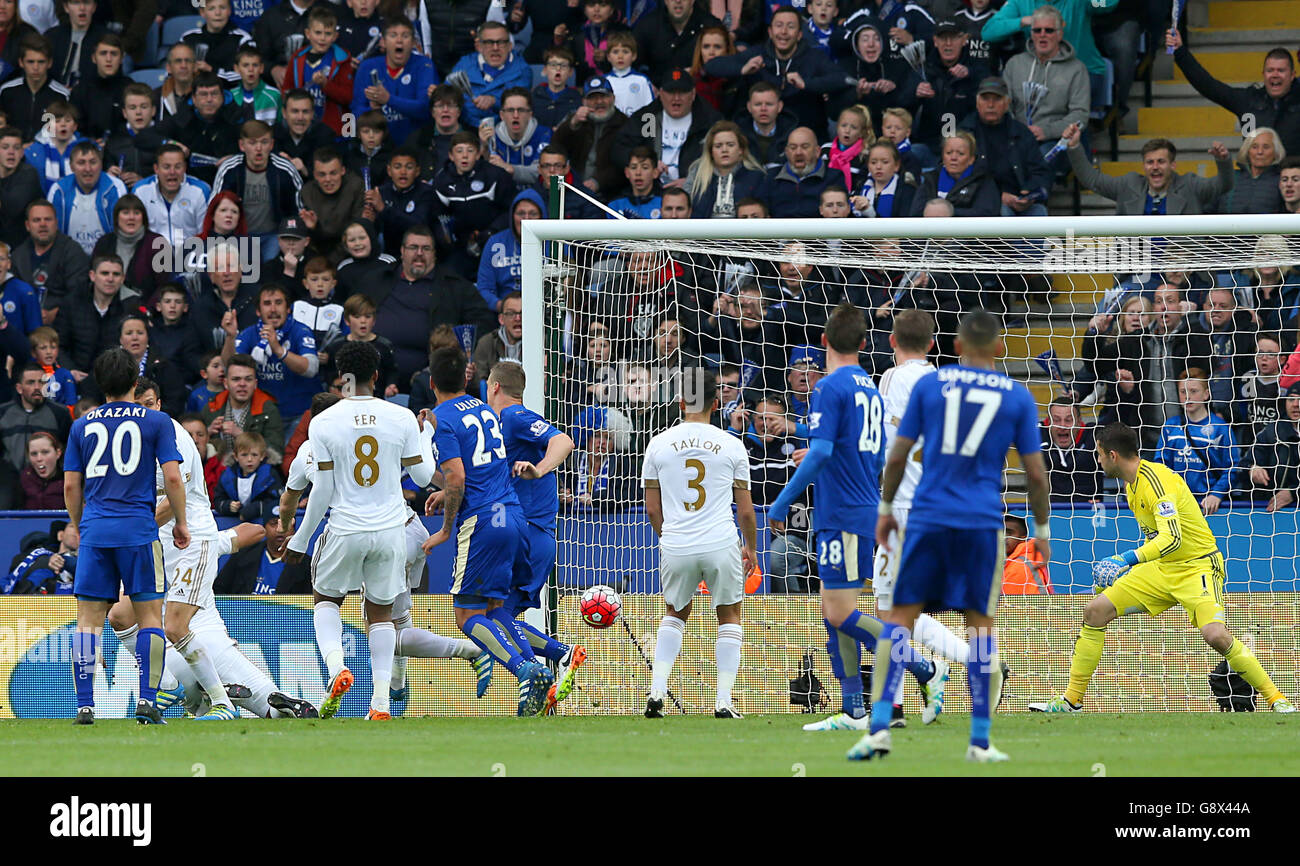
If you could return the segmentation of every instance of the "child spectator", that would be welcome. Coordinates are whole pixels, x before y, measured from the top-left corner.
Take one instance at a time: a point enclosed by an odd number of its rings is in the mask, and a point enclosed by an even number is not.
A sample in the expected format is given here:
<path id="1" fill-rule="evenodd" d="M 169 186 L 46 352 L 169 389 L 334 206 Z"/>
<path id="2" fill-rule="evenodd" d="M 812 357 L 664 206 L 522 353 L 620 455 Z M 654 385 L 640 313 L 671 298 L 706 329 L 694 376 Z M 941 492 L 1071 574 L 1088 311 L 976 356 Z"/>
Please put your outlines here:
<path id="1" fill-rule="evenodd" d="M 891 141 L 898 150 L 903 174 L 914 184 L 919 184 L 923 171 L 937 163 L 928 148 L 918 145 L 914 145 L 911 139 L 913 120 L 912 114 L 906 109 L 898 107 L 888 108 L 882 113 L 881 130 L 881 138 Z"/>
<path id="2" fill-rule="evenodd" d="M 257 433 L 243 432 L 236 437 L 234 446 L 236 462 L 225 470 L 220 477 L 216 499 L 216 512 L 223 516 L 238 516 L 243 522 L 260 522 L 272 517 L 279 502 L 280 488 L 271 466 L 266 462 L 267 448 L 264 438 Z"/>
<path id="3" fill-rule="evenodd" d="M 80 128 L 90 137 L 102 141 L 107 134 L 121 125 L 124 93 L 126 87 L 132 80 L 122 72 L 123 50 L 122 36 L 110 32 L 102 35 L 94 47 L 94 73 L 83 78 L 72 91 L 70 102 L 79 110 L 81 117 Z"/>
<path id="4" fill-rule="evenodd" d="M 500 121 L 493 126 L 484 125 L 480 130 L 480 138 L 487 150 L 490 163 L 507 172 L 519 186 L 530 186 L 537 178 L 541 151 L 551 140 L 553 130 L 538 123 L 533 115 L 532 103 L 527 88 L 515 87 L 503 92 L 501 99 Z"/>
<path id="5" fill-rule="evenodd" d="M 15 564 L 7 578 L 0 578 L 0 594 L 33 594 L 50 595 L 71 594 L 75 577 L 80 538 L 76 523 L 59 520 L 51 521 L 49 537 L 37 541 L 34 547 L 24 544 L 20 553 L 21 561 Z"/>
<path id="6" fill-rule="evenodd" d="M 655 91 L 648 77 L 632 68 L 637 58 L 637 42 L 630 31 L 622 30 L 613 33 L 608 37 L 606 55 L 610 69 L 607 77 L 615 95 L 615 107 L 629 117 L 655 100 Z"/>
<path id="7" fill-rule="evenodd" d="M 886 218 L 909 216 L 912 210 L 916 187 L 901 174 L 902 166 L 901 157 L 895 145 L 889 140 L 881 139 L 870 147 L 867 154 L 867 173 L 860 181 L 859 192 L 851 198 L 855 215 Z"/>
<path id="8" fill-rule="evenodd" d="M 328 365 L 323 378 L 329 381 L 334 375 L 332 360 L 346 341 L 369 342 L 379 353 L 379 376 L 374 393 L 389 397 L 399 392 L 396 380 L 397 369 L 393 344 L 386 338 L 373 332 L 376 306 L 365 294 L 354 294 L 342 306 L 348 334 L 333 337 L 321 353 L 322 364 Z"/>
<path id="9" fill-rule="evenodd" d="M 421 174 L 430 180 L 446 167 L 449 159 L 452 137 L 466 129 L 461 122 L 462 109 L 460 92 L 455 88 L 440 84 L 434 91 L 430 101 L 430 107 L 433 123 L 422 126 L 414 137 L 414 144 L 421 154 Z"/>
<path id="10" fill-rule="evenodd" d="M 71 407 L 78 400 L 76 381 L 69 370 L 58 365 L 59 345 L 58 332 L 51 326 L 41 326 L 32 331 L 28 336 L 33 361 L 41 366 L 46 377 L 42 382 L 42 391 L 48 400 Z"/>
<path id="11" fill-rule="evenodd" d="M 316 4 L 305 15 L 307 44 L 292 55 L 283 85 L 285 89 L 301 88 L 310 93 L 314 99 L 315 119 L 323 122 L 338 135 L 344 135 L 343 114 L 349 110 L 352 101 L 354 66 L 348 53 L 335 43 L 338 37 L 337 16 L 329 4 Z"/>
<path id="12" fill-rule="evenodd" d="M 660 219 L 662 204 L 662 192 L 657 179 L 657 162 L 654 152 L 647 146 L 641 145 L 631 150 L 624 173 L 631 191 L 626 195 L 608 203 L 611 209 L 629 219 Z"/>
<path id="13" fill-rule="evenodd" d="M 317 347 L 326 345 L 342 333 L 344 307 L 335 300 L 337 281 L 335 268 L 325 257 L 315 256 L 305 264 L 303 281 L 308 297 L 293 301 L 291 317 L 313 331 Z"/>
<path id="14" fill-rule="evenodd" d="M 581 95 L 577 89 L 569 86 L 568 82 L 574 71 L 574 56 L 566 47 L 552 46 L 544 51 L 544 82 L 531 90 L 534 116 L 540 124 L 553 130 L 569 115 L 581 105 Z"/>
<path id="15" fill-rule="evenodd" d="M 371 109 L 381 109 L 388 119 L 391 139 L 397 145 L 403 144 L 416 128 L 426 122 L 430 87 L 439 82 L 438 75 L 430 58 L 414 53 L 414 30 L 409 18 L 399 17 L 386 21 L 383 35 L 384 55 L 370 58 L 361 62 L 354 77 L 352 104 L 352 113 L 357 116 Z"/>
<path id="16" fill-rule="evenodd" d="M 158 356 L 167 360 L 178 370 L 185 384 L 191 384 L 199 378 L 201 368 L 198 362 L 208 341 L 189 315 L 188 294 L 182 285 L 174 283 L 163 286 L 153 306 L 158 315 L 152 329 L 151 344 Z"/>
<path id="17" fill-rule="evenodd" d="M 718 25 L 709 25 L 700 30 L 696 43 L 692 64 L 689 70 L 695 82 L 697 96 L 727 117 L 735 115 L 736 85 L 733 79 L 709 75 L 703 71 L 706 63 L 715 57 L 736 54 L 736 49 L 732 34 L 725 27 Z M 773 85 L 773 90 L 779 101 L 779 89 Z"/>
<path id="18" fill-rule="evenodd" d="M 385 242 L 383 251 L 377 246 L 366 255 L 377 255 L 382 251 L 395 258 L 400 255 L 401 240 L 406 230 L 417 225 L 427 225 L 431 222 L 434 198 L 431 184 L 420 179 L 419 152 L 414 145 L 405 145 L 392 154 L 387 165 L 387 179 L 376 188 L 372 186 L 366 193 L 365 218 L 376 223 L 382 232 Z M 357 255 L 349 248 L 348 255 L 355 259 Z"/>
<path id="19" fill-rule="evenodd" d="M 346 8 L 338 7 L 339 25 L 338 45 L 359 63 L 369 58 L 382 49 L 380 43 L 382 35 L 383 17 L 379 0 L 347 0 Z"/>
<path id="20" fill-rule="evenodd" d="M 435 209 L 439 212 L 437 232 L 440 246 L 438 259 L 447 261 L 466 273 L 476 273 L 476 267 L 465 259 L 477 259 L 488 236 L 492 224 L 505 213 L 515 195 L 514 183 L 506 172 L 480 158 L 481 146 L 477 134 L 466 131 L 453 136 L 449 164 L 433 179 L 433 189 L 436 200 Z M 491 198 L 485 195 L 490 190 Z"/>
<path id="21" fill-rule="evenodd" d="M 1253 435 L 1244 441 L 1253 441 L 1253 436 L 1280 417 L 1280 403 L 1281 343 L 1277 333 L 1263 333 L 1256 337 L 1255 368 L 1242 376 L 1240 392 L 1243 419 L 1248 423 L 1244 429 Z"/>
<path id="22" fill-rule="evenodd" d="M 340 297 L 347 298 L 366 291 L 373 291 L 374 286 L 384 284 L 397 266 L 397 258 L 383 252 L 375 224 L 366 218 L 349 224 L 344 230 L 342 247 L 348 255 L 337 266 L 339 285 L 338 292 Z"/>
<path id="23" fill-rule="evenodd" d="M 108 134 L 105 145 L 105 158 L 106 171 L 120 179 L 129 188 L 152 173 L 157 150 L 164 142 L 154 125 L 156 110 L 152 91 L 147 84 L 133 82 L 126 85 L 123 91 L 122 117 L 125 125 L 118 124 L 118 131 Z"/>
<path id="24" fill-rule="evenodd" d="M 1015 46 L 1018 40 L 1008 40 L 995 47 L 982 38 L 983 27 L 994 14 L 991 0 L 967 0 L 970 6 L 957 9 L 952 18 L 967 35 L 966 47 L 971 61 L 984 64 L 990 75 L 999 75 L 1005 60 L 1017 52 Z"/>
<path id="25" fill-rule="evenodd" d="M 282 114 L 282 97 L 280 91 L 273 87 L 263 79 L 264 64 L 258 48 L 250 43 L 240 46 L 235 58 L 235 69 L 239 78 L 239 84 L 229 91 L 235 105 L 243 107 L 241 119 L 245 121 L 255 119 L 274 127 L 280 122 Z"/>
<path id="26" fill-rule="evenodd" d="M 510 227 L 494 234 L 489 238 L 480 261 L 477 277 L 478 290 L 490 310 L 498 312 L 506 295 L 520 290 L 521 224 L 526 220 L 547 218 L 547 210 L 541 196 L 533 189 L 525 189 L 516 196 L 512 204 Z M 483 370 L 484 378 L 491 370 Z"/>
<path id="27" fill-rule="evenodd" d="M 834 59 L 834 47 L 843 37 L 843 28 L 836 24 L 839 11 L 836 0 L 808 0 L 806 8 L 809 17 L 806 23 L 805 43 L 820 50 L 829 59 Z"/>
<path id="28" fill-rule="evenodd" d="M 394 150 L 388 135 L 388 123 L 382 111 L 371 110 L 362 114 L 356 121 L 356 138 L 348 141 L 344 149 L 344 161 L 346 169 L 362 179 L 364 190 L 369 191 L 383 183 L 388 162 Z"/>
<path id="29" fill-rule="evenodd" d="M 24 152 L 24 157 L 37 171 L 41 178 L 42 190 L 47 197 L 52 186 L 60 179 L 72 174 L 71 149 L 73 145 L 87 139 L 78 133 L 80 111 L 64 99 L 57 99 L 48 106 L 47 113 L 52 116 L 52 123 L 47 120 L 36 139 Z"/>
<path id="30" fill-rule="evenodd" d="M 221 476 L 225 468 L 214 447 L 210 444 L 208 430 L 201 415 L 196 412 L 188 412 L 180 416 L 177 420 L 193 439 L 203 462 L 204 478 L 211 506 L 215 506 L 215 498 L 219 488 Z"/>
<path id="31" fill-rule="evenodd" d="M 1214 514 L 1233 489 L 1235 473 L 1240 459 L 1235 439 L 1227 422 L 1221 417 L 1209 411 L 1210 391 L 1206 372 L 1198 368 L 1188 368 L 1180 378 L 1177 392 L 1184 412 L 1165 421 L 1158 440 L 1155 459 L 1182 475 L 1193 495 L 1198 498 L 1204 514 Z"/>
<path id="32" fill-rule="evenodd" d="M 203 26 L 188 31 L 182 35 L 181 41 L 193 48 L 196 58 L 196 68 L 198 72 L 215 72 L 224 82 L 232 84 L 240 81 L 241 76 L 235 69 L 237 53 L 241 47 L 253 44 L 252 36 L 231 21 L 231 0 L 204 0 L 199 9 L 199 15 L 203 20 Z"/>
<path id="33" fill-rule="evenodd" d="M 616 22 L 616 13 L 613 0 L 582 0 L 584 20 L 577 32 L 571 32 L 564 22 L 554 28 L 554 45 L 568 48 L 576 61 L 579 80 L 585 80 L 593 75 L 608 73 L 609 65 L 607 56 L 609 36 L 623 28 Z"/>
<path id="34" fill-rule="evenodd" d="M 1267 513 L 1295 504 L 1296 492 L 1300 487 L 1300 385 L 1293 385 L 1285 394 L 1283 416 L 1267 425 L 1259 432 L 1254 445 L 1249 451 L 1246 462 L 1249 481 L 1257 496 L 1268 496 Z"/>
<path id="35" fill-rule="evenodd" d="M 198 413 L 203 411 L 213 399 L 225 391 L 225 364 L 219 352 L 207 352 L 200 360 L 201 380 L 191 391 L 185 407 L 187 413 Z"/>
<path id="36" fill-rule="evenodd" d="M 821 156 L 828 160 L 829 170 L 842 173 L 846 190 L 860 189 L 867 173 L 867 158 L 869 150 L 876 138 L 869 113 L 864 106 L 854 105 L 842 110 L 838 118 L 835 137 L 821 147 Z"/>

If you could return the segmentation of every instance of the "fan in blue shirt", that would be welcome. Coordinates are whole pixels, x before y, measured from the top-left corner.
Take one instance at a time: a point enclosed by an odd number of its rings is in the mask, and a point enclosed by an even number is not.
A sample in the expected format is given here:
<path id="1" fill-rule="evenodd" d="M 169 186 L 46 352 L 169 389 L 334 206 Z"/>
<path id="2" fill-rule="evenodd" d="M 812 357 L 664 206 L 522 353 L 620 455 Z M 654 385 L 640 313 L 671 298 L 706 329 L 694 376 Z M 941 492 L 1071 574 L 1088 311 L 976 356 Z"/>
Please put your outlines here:
<path id="1" fill-rule="evenodd" d="M 454 527 L 457 547 L 451 591 L 457 624 L 469 639 L 519 679 L 519 715 L 536 715 L 543 712 L 554 677 L 548 668 L 537 660 L 527 635 L 503 605 L 511 591 L 514 566 L 525 531 L 525 517 L 511 480 L 511 468 L 499 418 L 488 405 L 464 392 L 467 357 L 459 347 L 445 347 L 430 353 L 430 380 L 437 402 L 431 416 L 436 419 L 435 446 L 444 480 L 442 497 L 430 496 L 425 509 L 429 514 L 440 502 L 444 512 L 443 527 L 423 544 L 426 553 L 451 538 Z M 422 422 L 429 412 L 421 411 Z"/>
<path id="2" fill-rule="evenodd" d="M 174 424 L 168 416 L 133 403 L 138 365 L 124 349 L 115 348 L 102 353 L 94 363 L 94 377 L 107 402 L 87 412 L 72 425 L 64 458 L 66 502 L 70 521 L 78 525 L 81 537 L 80 557 L 73 590 L 77 598 L 77 628 L 74 639 L 74 678 L 78 703 L 77 724 L 94 723 L 93 687 L 99 635 L 108 609 L 123 591 L 130 597 L 139 629 L 135 650 L 140 677 L 136 718 L 141 724 L 164 723 L 154 703 L 163 670 L 165 644 L 161 618 L 161 602 L 165 589 L 162 552 L 155 515 L 155 471 L 161 465 L 166 495 L 176 517 L 173 536 L 177 549 L 189 546 L 184 490 Z"/>
<path id="3" fill-rule="evenodd" d="M 1002 338 L 996 317 L 980 309 L 961 318 L 955 344 L 961 363 L 942 367 L 916 381 L 886 463 L 876 540 L 883 545 L 898 528 L 891 506 L 912 447 L 921 442 L 923 472 L 911 507 L 888 624 L 880 639 L 870 730 L 848 753 L 851 759 L 867 759 L 890 752 L 891 699 L 902 672 L 884 647 L 905 644 L 919 612 L 962 610 L 971 638 L 967 675 L 972 703 L 971 733 L 967 759 L 981 763 L 1005 761 L 1007 756 L 989 744 L 991 717 L 1003 687 L 994 629 L 1004 558 L 1002 485 L 1007 450 L 1014 444 L 1025 469 L 1039 550 L 1049 559 L 1049 487 L 1033 398 L 1027 388 L 994 369 Z"/>
<path id="4" fill-rule="evenodd" d="M 289 317 L 289 301 L 287 291 L 279 285 L 265 285 L 258 294 L 259 322 L 239 332 L 232 342 L 230 330 L 222 354 L 226 363 L 236 353 L 251 355 L 257 364 L 258 386 L 276 399 L 286 430 L 292 430 L 301 414 L 309 407 L 312 397 L 324 389 L 318 378 L 319 360 L 313 331 L 302 323 Z"/>

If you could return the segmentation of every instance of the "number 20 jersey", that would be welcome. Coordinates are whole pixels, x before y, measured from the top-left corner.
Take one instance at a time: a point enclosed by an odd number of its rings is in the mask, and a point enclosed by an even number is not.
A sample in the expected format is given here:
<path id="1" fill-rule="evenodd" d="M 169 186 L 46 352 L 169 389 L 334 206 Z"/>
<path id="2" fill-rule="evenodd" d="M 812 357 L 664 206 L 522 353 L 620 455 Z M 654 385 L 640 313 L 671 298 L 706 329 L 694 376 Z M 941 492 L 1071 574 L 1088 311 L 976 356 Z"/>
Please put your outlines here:
<path id="1" fill-rule="evenodd" d="M 824 465 L 813 486 L 813 523 L 817 532 L 838 531 L 873 537 L 880 497 L 879 486 L 885 446 L 883 400 L 868 373 L 859 366 L 845 366 L 818 381 L 810 397 L 809 434 L 812 439 L 830 440 L 833 444 L 832 456 Z"/>
<path id="2" fill-rule="evenodd" d="M 898 430 L 899 437 L 924 441 L 921 476 L 908 521 L 908 530 L 921 527 L 969 529 L 1001 529 L 1003 525 L 1003 471 L 1008 448 L 1014 443 L 1021 456 L 1041 452 L 1036 406 L 1028 389 L 1001 372 L 950 364 L 921 378 L 915 385 Z"/>
<path id="3" fill-rule="evenodd" d="M 460 457 L 465 473 L 465 493 L 457 518 L 458 524 L 471 516 L 490 513 L 494 505 L 519 507 L 519 500 L 514 488 L 500 420 L 490 407 L 477 398 L 466 395 L 444 401 L 434 409 L 437 425 L 434 441 L 440 463 Z"/>

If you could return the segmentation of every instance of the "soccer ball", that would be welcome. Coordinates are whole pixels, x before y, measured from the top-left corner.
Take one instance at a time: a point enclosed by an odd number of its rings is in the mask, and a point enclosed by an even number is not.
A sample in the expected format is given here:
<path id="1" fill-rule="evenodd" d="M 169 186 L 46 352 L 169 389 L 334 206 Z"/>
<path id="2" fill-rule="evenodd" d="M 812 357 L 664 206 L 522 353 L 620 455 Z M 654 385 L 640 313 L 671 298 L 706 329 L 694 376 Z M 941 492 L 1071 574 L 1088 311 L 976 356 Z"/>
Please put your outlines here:
<path id="1" fill-rule="evenodd" d="M 620 615 L 622 605 L 620 597 L 611 586 L 604 585 L 595 585 L 586 589 L 581 597 L 580 610 L 584 621 L 593 628 L 603 629 L 612 625 Z"/>

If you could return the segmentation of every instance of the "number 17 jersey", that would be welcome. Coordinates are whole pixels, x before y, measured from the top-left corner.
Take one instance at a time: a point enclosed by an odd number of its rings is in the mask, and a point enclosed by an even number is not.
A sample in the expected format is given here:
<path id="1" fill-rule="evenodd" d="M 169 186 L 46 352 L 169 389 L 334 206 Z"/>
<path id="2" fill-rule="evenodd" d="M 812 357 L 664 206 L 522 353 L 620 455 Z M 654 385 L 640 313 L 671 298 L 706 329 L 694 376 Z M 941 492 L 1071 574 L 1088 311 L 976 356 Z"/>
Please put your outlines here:
<path id="1" fill-rule="evenodd" d="M 884 412 L 883 401 L 870 376 L 860 366 L 845 366 L 818 381 L 810 397 L 809 434 L 811 439 L 830 440 L 833 444 L 832 456 L 824 465 L 813 486 L 813 523 L 817 532 L 836 531 L 873 536 L 880 498 L 879 483 L 884 454 Z"/>

